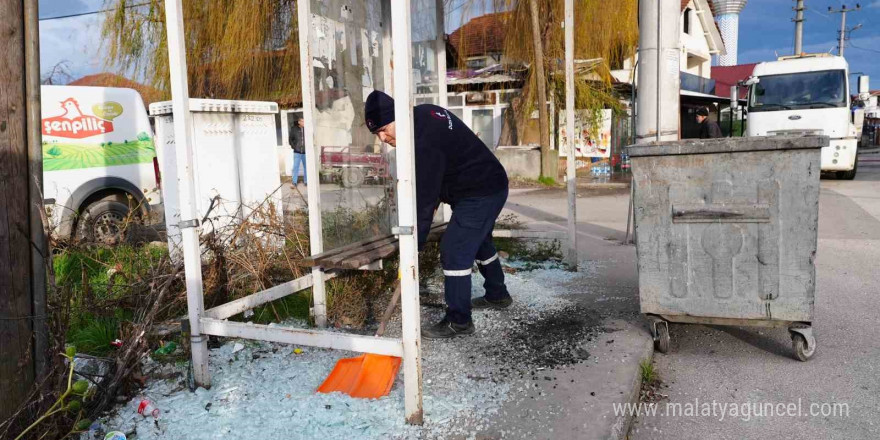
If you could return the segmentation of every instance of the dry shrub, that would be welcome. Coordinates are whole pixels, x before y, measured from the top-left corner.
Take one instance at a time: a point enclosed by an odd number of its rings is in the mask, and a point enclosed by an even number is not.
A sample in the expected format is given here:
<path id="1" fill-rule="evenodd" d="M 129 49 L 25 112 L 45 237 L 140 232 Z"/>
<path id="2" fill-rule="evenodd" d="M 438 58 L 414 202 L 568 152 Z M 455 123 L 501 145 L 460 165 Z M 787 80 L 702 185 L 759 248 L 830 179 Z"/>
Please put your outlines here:
<path id="1" fill-rule="evenodd" d="M 87 328 L 91 325 L 106 334 L 105 339 L 115 336 L 122 341 L 121 348 L 102 353 L 113 367 L 104 377 L 90 377 L 97 387 L 97 394 L 85 405 L 82 414 L 57 414 L 35 431 L 38 438 L 60 438 L 70 431 L 78 417 L 94 419 L 113 405 L 117 398 L 131 399 L 145 380 L 139 370 L 143 358 L 156 348 L 156 341 L 149 339 L 154 325 L 186 316 L 186 295 L 182 261 L 173 261 L 163 244 L 95 246 L 73 240 L 47 257 L 51 364 L 48 372 L 36 386 L 31 396 L 11 419 L 0 422 L 0 438 L 13 437 L 53 403 L 65 388 L 67 367 L 61 354 L 70 341 L 71 325 Z M 227 224 L 220 216 L 204 215 L 203 224 L 225 225 L 201 236 L 205 306 L 212 307 L 305 275 L 309 270 L 300 264 L 310 253 L 307 214 L 296 212 L 282 216 L 268 201 L 244 211 L 248 213 Z M 329 320 L 334 326 L 360 329 L 376 322 L 386 307 L 397 279 L 397 258 L 390 257 L 381 271 L 348 271 L 327 283 Z M 437 273 L 440 258 L 435 243 L 420 255 L 420 275 L 423 280 Z M 345 214 L 364 228 L 374 225 L 366 217 L 376 216 L 377 210 Z M 269 303 L 276 321 L 285 318 Z M 188 344 L 181 340 L 181 347 L 188 351 Z M 337 222 L 333 229 L 344 230 Z M 53 238 L 51 244 L 61 243 Z"/>
<path id="2" fill-rule="evenodd" d="M 204 252 L 203 277 L 206 306 L 209 307 L 237 299 L 304 275 L 307 271 L 299 264 L 309 253 L 309 239 L 306 214 L 297 212 L 285 216 L 278 212 L 276 205 L 268 199 L 261 204 L 244 210 L 247 214 L 241 219 L 237 216 L 231 219 L 220 216 L 210 217 L 210 213 L 204 217 L 213 225 L 222 223 L 226 226 L 214 227 L 201 238 Z"/>
<path id="3" fill-rule="evenodd" d="M 248 215 L 238 222 L 216 229 L 201 237 L 207 258 L 203 267 L 205 300 L 207 308 L 218 305 L 308 274 L 309 268 L 302 266 L 302 260 L 310 254 L 307 212 L 301 211 L 288 213 L 282 218 L 277 212 L 275 205 L 267 202 L 247 209 Z M 385 310 L 397 279 L 397 259 L 393 256 L 385 260 L 384 268 L 377 271 L 346 271 L 326 284 L 328 319 L 333 326 L 360 329 L 377 321 Z M 387 207 L 384 200 L 379 203 L 357 211 L 342 207 L 323 213 L 325 250 L 379 235 L 388 228 Z M 439 249 L 436 243 L 430 243 L 420 255 L 420 279 L 425 280 L 436 275 L 439 264 Z M 276 322 L 290 316 L 271 302 L 268 306 Z M 226 223 L 222 217 L 213 217 L 215 224 Z"/>

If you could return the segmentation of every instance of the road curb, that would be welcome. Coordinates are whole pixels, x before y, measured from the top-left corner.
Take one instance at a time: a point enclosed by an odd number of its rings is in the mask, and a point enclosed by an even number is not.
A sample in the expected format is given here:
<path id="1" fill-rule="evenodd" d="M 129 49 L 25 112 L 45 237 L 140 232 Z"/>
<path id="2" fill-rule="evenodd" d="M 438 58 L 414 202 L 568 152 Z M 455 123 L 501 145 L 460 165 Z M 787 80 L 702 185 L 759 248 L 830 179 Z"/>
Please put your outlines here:
<path id="1" fill-rule="evenodd" d="M 614 182 L 610 182 L 606 183 L 578 183 L 577 188 L 596 189 L 611 189 L 630 188 L 630 183 Z"/>
<path id="2" fill-rule="evenodd" d="M 630 385 L 630 389 L 627 401 L 632 404 L 638 404 L 640 400 L 640 392 L 642 383 L 639 365 L 645 360 L 649 362 L 653 362 L 654 349 L 653 344 L 653 340 L 648 337 L 649 343 L 643 348 L 642 352 L 638 357 L 638 361 L 636 370 Z M 635 418 L 632 414 L 625 414 L 619 417 L 612 427 L 612 432 L 611 439 L 620 440 L 626 440 Z"/>

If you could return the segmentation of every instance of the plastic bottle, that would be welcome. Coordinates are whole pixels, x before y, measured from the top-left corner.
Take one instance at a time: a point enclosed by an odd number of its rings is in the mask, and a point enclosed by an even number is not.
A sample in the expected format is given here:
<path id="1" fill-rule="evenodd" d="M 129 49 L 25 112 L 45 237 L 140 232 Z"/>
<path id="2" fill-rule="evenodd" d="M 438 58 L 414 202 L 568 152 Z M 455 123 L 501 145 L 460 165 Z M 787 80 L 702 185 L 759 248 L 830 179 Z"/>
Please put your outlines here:
<path id="1" fill-rule="evenodd" d="M 119 431 L 112 431 L 110 432 L 109 432 L 105 435 L 104 440 L 125 440 L 127 439 L 124 433 L 123 433 Z"/>
<path id="2" fill-rule="evenodd" d="M 167 355 L 172 353 L 176 350 L 177 346 L 176 342 L 171 341 L 166 343 L 161 347 L 154 352 L 155 354 L 162 355 Z"/>
<path id="3" fill-rule="evenodd" d="M 157 419 L 159 418 L 160 412 L 158 408 L 148 399 L 142 399 L 138 407 L 137 412 L 141 415 L 145 417 L 151 416 Z"/>

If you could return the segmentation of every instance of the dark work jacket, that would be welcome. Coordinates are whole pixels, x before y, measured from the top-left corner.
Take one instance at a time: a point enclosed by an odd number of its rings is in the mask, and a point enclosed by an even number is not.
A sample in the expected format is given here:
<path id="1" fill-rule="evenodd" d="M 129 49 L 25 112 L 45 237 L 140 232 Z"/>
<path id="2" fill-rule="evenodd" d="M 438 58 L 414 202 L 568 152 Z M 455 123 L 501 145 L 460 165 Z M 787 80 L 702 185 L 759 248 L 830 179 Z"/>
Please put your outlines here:
<path id="1" fill-rule="evenodd" d="M 294 127 L 291 127 L 289 134 L 289 143 L 292 150 L 296 153 L 301 154 L 305 154 L 304 135 L 304 129 L 295 125 Z"/>
<path id="2" fill-rule="evenodd" d="M 721 138 L 722 134 L 721 130 L 719 126 L 716 122 L 712 121 L 707 118 L 700 125 L 699 138 L 702 139 L 717 138 Z"/>
<path id="3" fill-rule="evenodd" d="M 465 198 L 485 196 L 496 193 L 508 187 L 508 180 L 506 172 L 496 157 L 478 137 L 459 119 L 449 111 L 439 106 L 425 104 L 414 107 L 414 128 L 417 194 L 417 216 L 419 249 L 423 247 L 432 222 L 434 210 L 440 201 L 454 206 L 457 201 Z"/>

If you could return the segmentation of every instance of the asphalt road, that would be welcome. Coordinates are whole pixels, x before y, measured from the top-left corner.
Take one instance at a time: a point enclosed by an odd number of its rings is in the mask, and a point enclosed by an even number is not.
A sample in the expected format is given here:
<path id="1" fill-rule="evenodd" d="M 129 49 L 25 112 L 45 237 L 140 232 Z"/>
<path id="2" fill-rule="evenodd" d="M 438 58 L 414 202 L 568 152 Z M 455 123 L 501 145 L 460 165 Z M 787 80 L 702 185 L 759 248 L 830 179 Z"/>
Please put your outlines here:
<path id="1" fill-rule="evenodd" d="M 818 349 L 813 359 L 805 363 L 793 360 L 790 337 L 786 329 L 762 329 L 738 327 L 670 325 L 671 347 L 669 354 L 655 353 L 654 364 L 667 389 L 668 400 L 660 402 L 656 416 L 639 416 L 630 432 L 630 439 L 879 439 L 880 432 L 880 332 L 876 326 L 880 304 L 880 272 L 877 267 L 880 254 L 880 154 L 863 154 L 855 181 L 822 180 L 821 190 L 814 334 L 818 341 Z M 665 402 L 688 404 L 693 408 L 703 408 L 718 403 L 704 415 L 671 416 Z M 784 403 L 784 415 L 756 414 L 753 404 L 772 404 L 774 413 Z M 731 417 L 732 405 L 738 405 L 738 417 Z M 788 413 L 788 404 L 795 404 L 794 415 Z M 725 418 L 721 420 L 723 404 L 728 404 Z M 743 408 L 752 413 L 747 417 L 741 414 Z"/>

